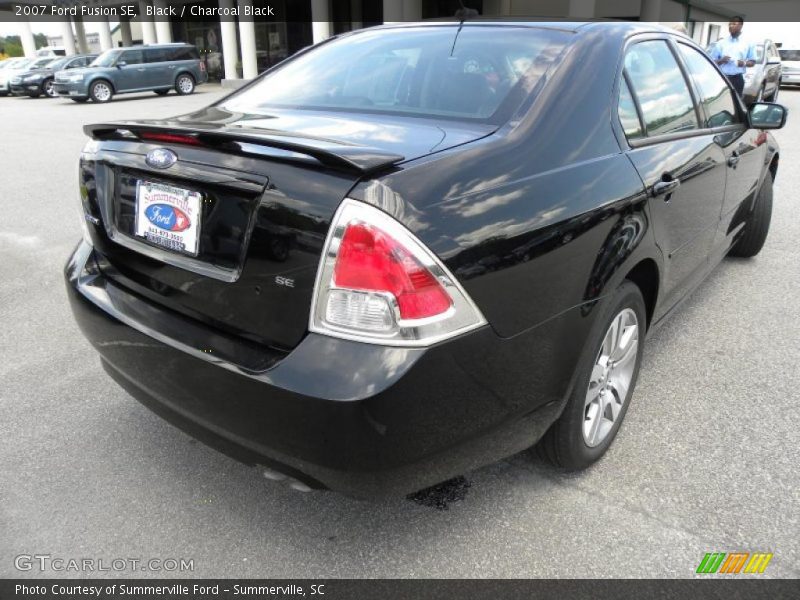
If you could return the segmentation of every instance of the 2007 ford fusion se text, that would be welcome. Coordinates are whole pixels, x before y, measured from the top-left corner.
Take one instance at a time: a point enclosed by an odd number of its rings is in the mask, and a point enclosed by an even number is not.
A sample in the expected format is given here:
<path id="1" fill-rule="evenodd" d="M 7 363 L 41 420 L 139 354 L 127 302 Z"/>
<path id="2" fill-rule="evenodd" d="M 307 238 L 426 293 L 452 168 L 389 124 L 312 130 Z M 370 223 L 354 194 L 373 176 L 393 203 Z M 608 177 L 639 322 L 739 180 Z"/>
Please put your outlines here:
<path id="1" fill-rule="evenodd" d="M 768 233 L 780 149 L 767 130 L 784 126 L 787 110 L 775 103 L 754 103 L 748 111 L 717 67 L 688 37 L 657 26 L 635 23 L 514 23 L 478 21 L 383 26 L 346 34 L 307 49 L 204 110 L 171 119 L 97 123 L 84 128 L 90 139 L 80 158 L 80 203 L 85 235 L 64 269 L 73 313 L 109 375 L 154 412 L 213 447 L 301 488 L 324 488 L 367 499 L 412 492 L 537 445 L 541 455 L 565 469 L 583 469 L 602 457 L 617 434 L 633 396 L 647 334 L 729 254 L 746 258 L 758 254 Z"/>

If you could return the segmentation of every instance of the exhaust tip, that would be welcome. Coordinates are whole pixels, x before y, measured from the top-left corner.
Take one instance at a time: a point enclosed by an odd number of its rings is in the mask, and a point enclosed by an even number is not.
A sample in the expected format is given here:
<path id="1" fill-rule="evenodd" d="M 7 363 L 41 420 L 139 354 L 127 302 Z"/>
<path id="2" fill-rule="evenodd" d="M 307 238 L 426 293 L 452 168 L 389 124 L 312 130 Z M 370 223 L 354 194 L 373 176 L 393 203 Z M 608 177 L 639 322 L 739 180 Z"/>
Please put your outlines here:
<path id="1" fill-rule="evenodd" d="M 291 488 L 297 491 L 305 493 L 312 491 L 312 488 L 305 484 L 297 480 L 292 480 L 290 484 Z"/>
<path id="2" fill-rule="evenodd" d="M 274 481 L 284 481 L 287 477 L 286 475 L 277 471 L 271 469 L 265 468 L 263 470 L 263 476 L 268 479 Z"/>
<path id="3" fill-rule="evenodd" d="M 311 492 L 313 488 L 306 484 L 292 477 L 278 471 L 266 467 L 262 467 L 262 473 L 265 478 L 272 481 L 279 482 L 285 481 L 293 490 L 305 493 Z"/>

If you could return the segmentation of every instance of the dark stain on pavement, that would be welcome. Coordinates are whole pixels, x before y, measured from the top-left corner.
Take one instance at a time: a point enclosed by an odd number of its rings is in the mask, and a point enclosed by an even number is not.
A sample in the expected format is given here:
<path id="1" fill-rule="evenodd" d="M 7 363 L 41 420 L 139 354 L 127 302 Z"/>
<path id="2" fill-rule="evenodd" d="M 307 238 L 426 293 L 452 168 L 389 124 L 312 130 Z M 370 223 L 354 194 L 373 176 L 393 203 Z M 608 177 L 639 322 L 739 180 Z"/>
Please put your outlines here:
<path id="1" fill-rule="evenodd" d="M 462 476 L 460 476 L 436 485 L 416 492 L 407 496 L 407 499 L 424 506 L 428 506 L 440 510 L 449 510 L 451 503 L 463 500 L 471 486 L 471 482 Z"/>

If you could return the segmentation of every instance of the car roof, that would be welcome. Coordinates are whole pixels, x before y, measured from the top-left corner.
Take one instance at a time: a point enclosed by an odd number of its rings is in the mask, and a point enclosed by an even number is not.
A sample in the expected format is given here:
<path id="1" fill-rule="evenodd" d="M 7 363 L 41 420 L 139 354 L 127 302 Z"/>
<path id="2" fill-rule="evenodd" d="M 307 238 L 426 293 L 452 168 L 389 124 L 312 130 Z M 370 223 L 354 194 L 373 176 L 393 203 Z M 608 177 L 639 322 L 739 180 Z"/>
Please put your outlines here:
<path id="1" fill-rule="evenodd" d="M 195 45 L 183 42 L 179 42 L 177 43 L 151 44 L 140 44 L 119 48 L 114 48 L 119 50 L 142 49 L 163 48 L 186 47 L 193 47 Z"/>
<path id="2" fill-rule="evenodd" d="M 538 21 L 527 18 L 506 18 L 501 20 L 489 18 L 474 18 L 463 21 L 459 21 L 452 18 L 443 18 L 439 19 L 430 19 L 423 22 L 395 23 L 387 24 L 360 30 L 361 32 L 378 29 L 426 27 L 451 25 L 452 26 L 503 26 L 541 28 L 576 32 L 601 29 L 612 29 L 623 34 L 646 32 L 654 32 L 685 35 L 675 29 L 655 23 L 604 20 L 596 21 L 576 21 L 568 19 L 561 20 L 555 19 Z"/>

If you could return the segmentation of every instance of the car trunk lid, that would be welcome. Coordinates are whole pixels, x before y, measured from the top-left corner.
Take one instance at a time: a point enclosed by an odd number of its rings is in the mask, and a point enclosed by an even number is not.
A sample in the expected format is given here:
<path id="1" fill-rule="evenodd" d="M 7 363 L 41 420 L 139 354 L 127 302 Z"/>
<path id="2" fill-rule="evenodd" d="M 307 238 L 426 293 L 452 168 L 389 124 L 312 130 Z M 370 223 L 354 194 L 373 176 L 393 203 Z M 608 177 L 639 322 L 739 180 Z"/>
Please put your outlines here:
<path id="1" fill-rule="evenodd" d="M 306 333 L 315 276 L 327 231 L 335 210 L 356 182 L 406 160 L 487 135 L 487 128 L 454 127 L 452 137 L 446 128 L 397 118 L 386 130 L 370 119 L 355 119 L 348 130 L 341 116 L 318 117 L 314 128 L 300 115 L 284 114 L 274 120 L 223 117 L 216 108 L 202 118 L 110 123 L 87 126 L 85 131 L 97 141 L 81 158 L 81 182 L 85 211 L 102 225 L 95 243 L 103 258 L 100 265 L 106 275 L 131 290 L 163 306 L 217 328 L 275 348 L 289 350 L 297 345 Z M 137 220 L 143 218 L 137 207 L 143 186 L 151 184 L 199 196 L 199 229 L 196 253 L 169 250 L 138 235 Z M 176 162 L 164 169 L 147 163 L 148 153 L 165 149 L 175 153 Z"/>

